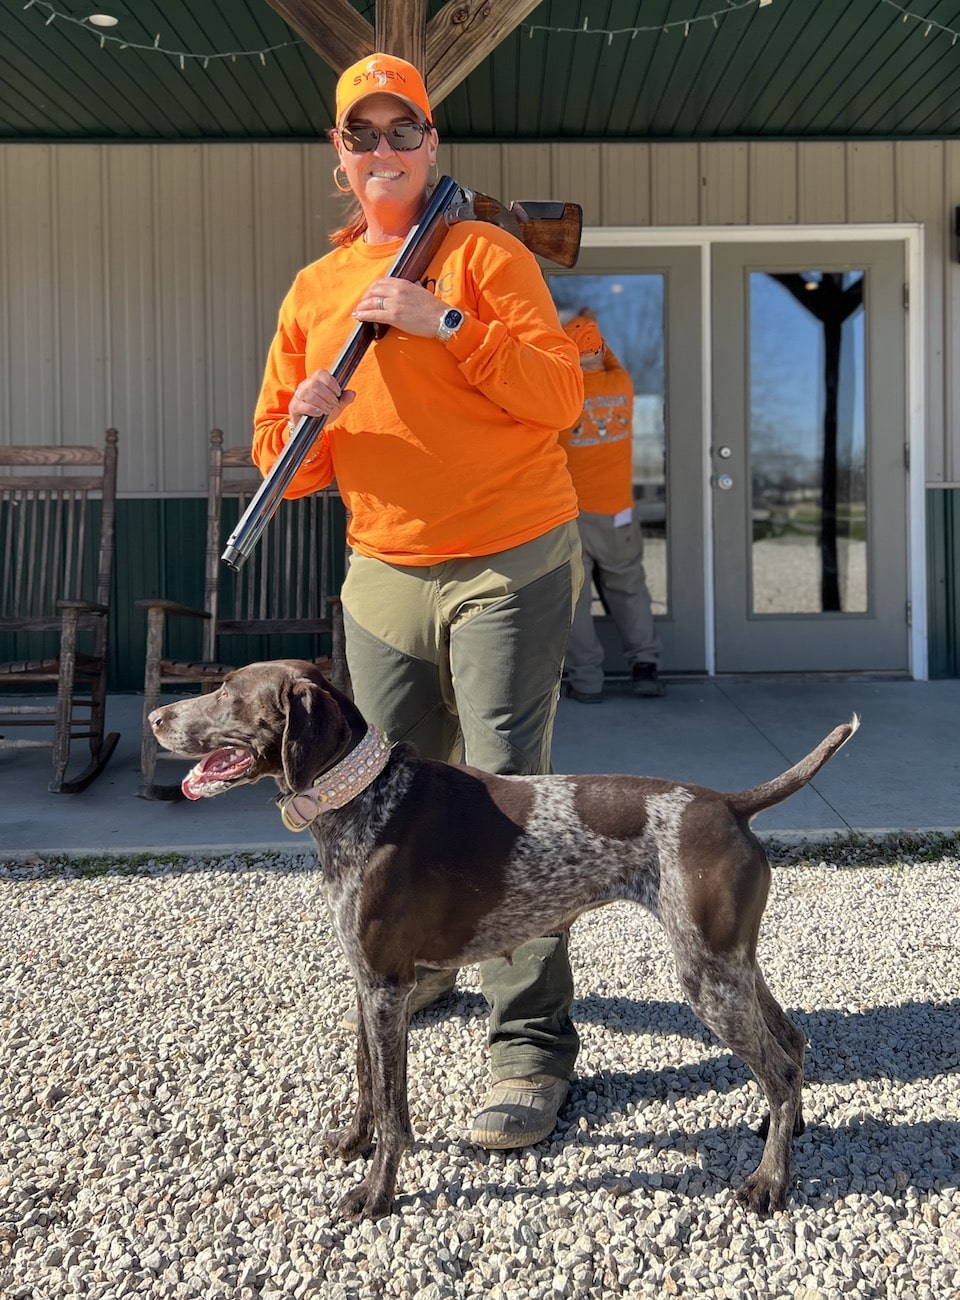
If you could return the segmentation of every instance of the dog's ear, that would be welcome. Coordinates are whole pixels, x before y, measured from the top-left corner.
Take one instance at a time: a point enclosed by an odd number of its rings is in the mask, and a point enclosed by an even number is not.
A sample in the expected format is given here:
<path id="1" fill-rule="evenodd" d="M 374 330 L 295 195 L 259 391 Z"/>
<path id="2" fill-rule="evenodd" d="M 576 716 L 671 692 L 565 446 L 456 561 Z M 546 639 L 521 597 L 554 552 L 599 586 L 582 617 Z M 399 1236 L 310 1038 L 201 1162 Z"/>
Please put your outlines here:
<path id="1" fill-rule="evenodd" d="M 323 768 L 324 714 L 327 710 L 328 699 L 320 686 L 307 678 L 300 678 L 291 685 L 286 697 L 286 723 L 282 740 L 281 757 L 285 780 L 291 791 L 302 791 L 310 787 L 315 777 Z"/>

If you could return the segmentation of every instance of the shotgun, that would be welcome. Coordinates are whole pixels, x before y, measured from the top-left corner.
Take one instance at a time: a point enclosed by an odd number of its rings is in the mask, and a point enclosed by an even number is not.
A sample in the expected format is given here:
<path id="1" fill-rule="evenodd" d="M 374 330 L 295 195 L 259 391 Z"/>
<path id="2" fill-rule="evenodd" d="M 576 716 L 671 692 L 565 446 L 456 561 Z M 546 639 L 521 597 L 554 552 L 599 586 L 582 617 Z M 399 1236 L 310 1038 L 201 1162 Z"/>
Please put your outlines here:
<path id="1" fill-rule="evenodd" d="M 507 207 L 443 175 L 434 188 L 419 219 L 408 234 L 387 274 L 410 281 L 421 279 L 452 225 L 467 220 L 487 221 L 511 233 L 536 254 L 569 269 L 577 262 L 582 228 L 582 211 L 579 205 L 557 201 L 514 201 Z M 303 416 L 227 541 L 221 560 L 238 571 L 251 553 L 324 426 L 326 416 Z M 330 372 L 344 389 L 370 344 L 390 327 L 363 322 L 356 326 Z"/>

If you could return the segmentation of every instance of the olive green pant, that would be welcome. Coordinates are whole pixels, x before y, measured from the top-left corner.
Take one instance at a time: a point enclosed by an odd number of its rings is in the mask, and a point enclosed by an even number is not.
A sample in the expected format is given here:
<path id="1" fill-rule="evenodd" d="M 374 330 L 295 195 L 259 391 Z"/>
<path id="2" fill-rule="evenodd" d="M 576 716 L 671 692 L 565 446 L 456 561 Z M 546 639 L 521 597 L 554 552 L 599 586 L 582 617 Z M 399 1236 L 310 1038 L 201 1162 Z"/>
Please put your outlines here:
<path id="1" fill-rule="evenodd" d="M 560 677 L 573 611 L 582 580 L 579 540 L 574 521 L 524 545 L 490 556 L 452 560 L 426 567 L 392 565 L 357 554 L 352 555 L 342 592 L 348 664 L 356 703 L 369 722 L 379 725 L 393 740 L 414 742 L 421 756 L 472 765 L 502 775 L 548 773 Z M 521 947 L 510 960 L 494 959 L 481 964 L 482 989 L 491 1006 L 489 1035 L 494 1080 L 544 1073 L 569 1078 L 580 1043 L 569 1015 L 573 986 L 565 934 L 540 938 Z"/>

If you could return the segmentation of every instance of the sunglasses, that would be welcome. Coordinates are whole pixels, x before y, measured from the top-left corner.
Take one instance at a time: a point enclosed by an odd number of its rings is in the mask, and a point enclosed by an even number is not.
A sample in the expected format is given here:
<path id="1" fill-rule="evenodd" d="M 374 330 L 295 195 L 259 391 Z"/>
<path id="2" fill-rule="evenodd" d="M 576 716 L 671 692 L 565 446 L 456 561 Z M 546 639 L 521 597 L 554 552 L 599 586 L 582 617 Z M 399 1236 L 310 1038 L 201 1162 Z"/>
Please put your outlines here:
<path id="1" fill-rule="evenodd" d="M 352 153 L 371 153 L 378 147 L 381 137 L 385 138 L 394 152 L 406 152 L 419 150 L 429 126 L 422 123 L 409 122 L 392 125 L 383 130 L 370 126 L 344 127 L 340 129 L 340 137 L 346 150 Z"/>

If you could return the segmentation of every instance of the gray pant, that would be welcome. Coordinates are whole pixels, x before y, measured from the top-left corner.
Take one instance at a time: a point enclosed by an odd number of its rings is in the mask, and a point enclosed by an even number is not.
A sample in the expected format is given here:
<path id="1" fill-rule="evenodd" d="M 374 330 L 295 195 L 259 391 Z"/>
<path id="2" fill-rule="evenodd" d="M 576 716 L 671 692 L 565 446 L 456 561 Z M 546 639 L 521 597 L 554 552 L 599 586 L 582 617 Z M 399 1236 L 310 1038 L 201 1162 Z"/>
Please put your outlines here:
<path id="1" fill-rule="evenodd" d="M 394 566 L 356 554 L 351 557 L 342 593 L 348 662 L 356 703 L 369 721 L 381 726 L 394 741 L 413 741 L 422 756 L 469 764 L 502 775 L 549 772 L 553 725 L 563 658 L 582 575 L 577 527 L 572 522 L 526 544 L 492 556 L 452 560 L 428 567 Z M 543 1073 L 569 1078 L 580 1043 L 568 1013 L 574 992 L 565 935 L 539 939 L 518 950 L 511 961 L 496 958 L 481 965 L 482 988 L 491 1005 L 489 1036 L 494 1080 Z"/>
<path id="2" fill-rule="evenodd" d="M 582 548 L 584 580 L 575 611 L 566 658 L 568 680 L 573 688 L 584 693 L 599 693 L 603 686 L 603 648 L 595 628 L 592 613 L 592 585 L 595 581 L 602 599 L 616 626 L 630 667 L 637 663 L 659 663 L 660 652 L 643 565 L 643 541 L 640 526 L 635 516 L 629 523 L 614 528 L 612 516 L 581 512 L 578 522 Z"/>

